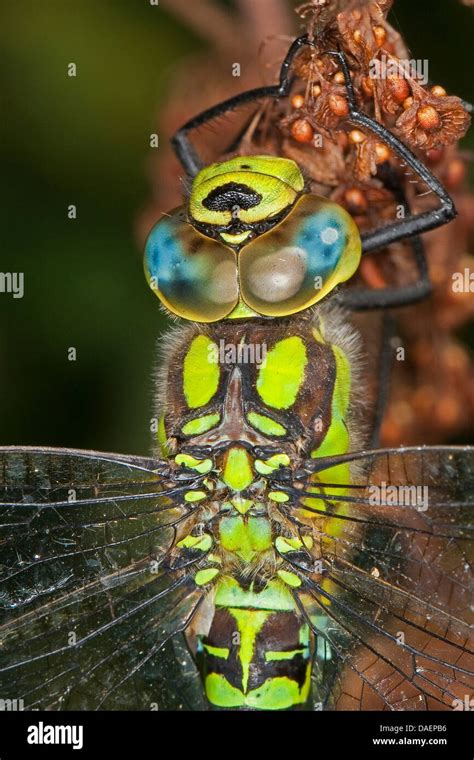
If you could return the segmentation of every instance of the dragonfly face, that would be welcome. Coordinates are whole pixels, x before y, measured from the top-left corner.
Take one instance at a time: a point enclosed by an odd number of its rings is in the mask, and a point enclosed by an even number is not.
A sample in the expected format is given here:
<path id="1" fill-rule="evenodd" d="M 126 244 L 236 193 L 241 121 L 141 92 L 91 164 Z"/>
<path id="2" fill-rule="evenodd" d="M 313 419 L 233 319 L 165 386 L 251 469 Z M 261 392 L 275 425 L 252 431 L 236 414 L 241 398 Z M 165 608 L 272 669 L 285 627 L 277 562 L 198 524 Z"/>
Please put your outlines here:
<path id="1" fill-rule="evenodd" d="M 0 700 L 23 700 L 25 709 L 169 709 L 213 707 L 220 709 L 451 709 L 474 690 L 473 657 L 469 624 L 472 547 L 469 519 L 474 503 L 474 448 L 424 448 L 352 452 L 364 439 L 357 425 L 357 403 L 351 392 L 358 365 L 357 334 L 327 296 L 356 271 L 362 253 L 356 223 L 340 206 L 307 192 L 301 171 L 293 161 L 272 156 L 238 157 L 206 168 L 196 175 L 187 206 L 174 210 L 155 225 L 145 247 L 145 273 L 151 286 L 169 312 L 195 323 L 175 330 L 165 344 L 164 357 L 157 381 L 157 456 L 150 459 L 92 452 L 14 447 L 0 449 L 0 603 L 4 612 L 0 626 Z"/>
<path id="2" fill-rule="evenodd" d="M 145 271 L 149 284 L 170 311 L 184 318 L 205 322 L 213 322 L 226 318 L 247 318 L 258 315 L 280 317 L 300 312 L 321 300 L 339 284 L 353 275 L 359 264 L 361 252 L 360 234 L 353 220 L 342 207 L 324 198 L 306 192 L 302 173 L 293 161 L 270 156 L 251 156 L 216 164 L 201 171 L 194 180 L 187 209 L 179 208 L 160 221 L 150 233 L 145 250 Z"/>

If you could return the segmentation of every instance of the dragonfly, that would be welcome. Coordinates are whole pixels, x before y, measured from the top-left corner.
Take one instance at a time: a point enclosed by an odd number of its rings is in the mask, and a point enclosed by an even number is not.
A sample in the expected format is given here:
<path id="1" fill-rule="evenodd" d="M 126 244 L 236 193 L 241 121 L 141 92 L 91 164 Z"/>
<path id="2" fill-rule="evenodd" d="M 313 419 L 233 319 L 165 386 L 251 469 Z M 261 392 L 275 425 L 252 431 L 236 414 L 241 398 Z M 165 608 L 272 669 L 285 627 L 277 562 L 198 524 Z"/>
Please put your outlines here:
<path id="1" fill-rule="evenodd" d="M 344 74 L 351 122 L 378 136 L 421 178 L 440 201 L 436 210 L 407 216 L 361 236 L 353 219 L 340 205 L 309 192 L 301 168 L 292 160 L 272 155 L 239 155 L 205 166 L 192 142 L 192 131 L 219 115 L 260 99 L 285 98 L 291 89 L 293 61 L 312 41 L 305 36 L 294 40 L 281 67 L 279 84 L 245 92 L 192 118 L 175 135 L 172 142 L 192 185 L 187 202 L 157 221 L 145 246 L 145 272 L 149 285 L 167 311 L 181 321 L 168 335 L 155 389 L 159 408 L 155 453 L 149 457 L 45 447 L 1 447 L 0 456 L 0 698 L 5 709 L 19 702 L 24 709 L 73 710 L 404 710 L 461 709 L 472 696 L 474 680 L 469 606 L 472 592 L 472 511 L 474 500 L 474 447 L 364 448 L 357 383 L 360 360 L 357 335 L 346 310 L 403 305 L 420 296 L 424 284 L 373 292 L 343 287 L 357 270 L 363 253 L 412 237 L 415 255 L 421 255 L 418 235 L 453 218 L 454 203 L 435 177 L 399 139 L 358 109 L 344 53 L 334 52 Z"/>

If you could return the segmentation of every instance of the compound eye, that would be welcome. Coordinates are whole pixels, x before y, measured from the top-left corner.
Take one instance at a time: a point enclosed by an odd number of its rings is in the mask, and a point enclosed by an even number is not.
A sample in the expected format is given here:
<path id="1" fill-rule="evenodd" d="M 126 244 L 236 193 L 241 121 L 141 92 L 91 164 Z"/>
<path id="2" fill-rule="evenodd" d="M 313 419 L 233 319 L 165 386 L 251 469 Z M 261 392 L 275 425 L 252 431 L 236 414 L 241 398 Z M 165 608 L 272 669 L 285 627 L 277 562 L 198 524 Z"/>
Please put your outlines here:
<path id="1" fill-rule="evenodd" d="M 239 300 L 236 257 L 233 251 L 199 233 L 188 223 L 184 208 L 178 208 L 159 221 L 152 230 L 146 242 L 144 261 L 145 272 L 149 285 L 169 311 L 183 318 L 203 322 L 212 322 L 225 318 L 234 308 Z"/>
<path id="2" fill-rule="evenodd" d="M 361 243 L 358 228 L 348 213 L 335 203 L 314 195 L 305 195 L 296 203 L 294 208 L 285 220 L 271 231 L 259 237 L 244 247 L 239 254 L 239 269 L 241 296 L 248 306 L 259 313 L 268 316 L 285 316 L 307 308 L 323 298 L 340 283 L 348 279 L 358 269 L 361 253 Z"/>

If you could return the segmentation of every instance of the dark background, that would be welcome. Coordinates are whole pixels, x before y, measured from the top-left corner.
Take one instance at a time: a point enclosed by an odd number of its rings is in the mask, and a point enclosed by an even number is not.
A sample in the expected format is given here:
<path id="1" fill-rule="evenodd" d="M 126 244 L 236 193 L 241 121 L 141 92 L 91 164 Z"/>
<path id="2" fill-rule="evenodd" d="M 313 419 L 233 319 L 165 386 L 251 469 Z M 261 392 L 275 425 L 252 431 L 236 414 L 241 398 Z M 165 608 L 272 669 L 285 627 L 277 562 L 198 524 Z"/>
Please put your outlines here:
<path id="1" fill-rule="evenodd" d="M 25 295 L 22 300 L 0 293 L 0 444 L 46 444 L 142 453 L 149 449 L 153 365 L 156 339 L 166 326 L 156 300 L 145 284 L 135 230 L 137 216 L 148 199 L 147 165 L 150 133 L 155 131 L 170 74 L 183 56 L 206 44 L 163 8 L 150 6 L 148 0 L 4 0 L 0 28 L 3 136 L 0 145 L 4 190 L 1 208 L 0 271 L 25 272 Z M 453 0 L 397 0 L 391 20 L 411 45 L 414 58 L 429 58 L 431 79 L 467 99 L 474 100 L 472 51 L 474 12 Z M 78 65 L 78 76 L 70 79 L 65 72 L 70 61 Z M 77 205 L 78 219 L 67 220 L 67 205 Z M 77 349 L 77 362 L 68 362 L 68 347 Z"/>

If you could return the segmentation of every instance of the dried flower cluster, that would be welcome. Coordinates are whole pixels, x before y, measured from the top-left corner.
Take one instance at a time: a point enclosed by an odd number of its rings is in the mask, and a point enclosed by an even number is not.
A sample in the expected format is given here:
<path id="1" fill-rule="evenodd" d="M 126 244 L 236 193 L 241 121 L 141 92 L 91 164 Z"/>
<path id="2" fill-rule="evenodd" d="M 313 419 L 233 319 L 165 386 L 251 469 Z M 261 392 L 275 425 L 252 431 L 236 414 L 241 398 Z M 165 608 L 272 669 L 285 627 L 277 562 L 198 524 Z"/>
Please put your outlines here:
<path id="1" fill-rule="evenodd" d="M 468 128 L 470 119 L 459 97 L 448 95 L 440 84 L 423 85 L 419 74 L 407 65 L 410 55 L 403 40 L 386 20 L 393 0 L 312 0 L 295 8 L 316 48 L 303 50 L 294 64 L 295 79 L 289 99 L 262 103 L 248 123 L 239 150 L 242 154 L 264 152 L 290 157 L 303 167 L 314 192 L 333 198 L 350 212 L 363 232 L 395 219 L 399 201 L 383 179 L 389 165 L 414 213 L 432 208 L 436 201 L 423 184 L 391 152 L 386 144 L 350 124 L 347 118 L 349 109 L 343 74 L 334 58 L 326 53 L 339 48 L 346 53 L 356 97 L 361 109 L 392 131 L 428 165 L 453 196 L 461 215 L 452 223 L 424 237 L 434 294 L 426 303 L 404 309 L 397 314 L 398 333 L 397 344 L 405 348 L 405 360 L 395 363 L 391 400 L 383 427 L 384 444 L 442 441 L 463 433 L 474 424 L 474 370 L 469 354 L 452 333 L 474 315 L 473 293 L 453 290 L 453 273 L 474 269 L 474 263 L 467 250 L 474 223 L 474 199 L 465 188 L 465 159 L 456 146 Z M 242 66 L 246 76 L 223 86 L 222 64 L 217 71 L 214 62 L 201 66 L 207 83 L 206 93 L 212 90 L 214 95 L 203 101 L 199 89 L 193 86 L 193 94 L 185 109 L 176 99 L 170 107 L 165 129 L 169 132 L 198 110 L 241 89 L 260 84 L 257 67 Z M 405 284 L 414 276 L 408 242 L 364 258 L 355 287 L 362 284 L 374 288 Z M 230 128 L 224 119 L 217 127 L 223 146 L 232 142 Z M 158 215 L 154 204 L 143 223 L 144 232 Z M 265 39 L 265 30 L 253 29 L 253 34 Z M 200 76 L 198 64 L 192 73 L 195 79 Z M 171 207 L 169 190 L 165 203 Z M 163 186 L 163 171 L 158 179 Z"/>
<path id="2" fill-rule="evenodd" d="M 468 352 L 452 333 L 474 314 L 473 293 L 453 291 L 453 272 L 474 271 L 474 260 L 467 255 L 468 237 L 472 230 L 474 205 L 464 186 L 465 164 L 455 145 L 469 127 L 470 118 L 459 97 L 449 96 L 441 85 L 424 86 L 407 65 L 410 55 L 403 41 L 386 20 L 392 1 L 339 3 L 317 1 L 298 8 L 317 44 L 315 52 L 308 51 L 297 60 L 295 91 L 278 124 L 284 140 L 273 148 L 297 160 L 312 178 L 316 192 L 323 192 L 347 208 L 363 231 L 395 218 L 396 200 L 383 181 L 379 167 L 388 162 L 397 176 L 413 211 L 429 209 L 435 201 L 382 142 L 348 124 L 343 74 L 332 57 L 324 54 L 339 47 L 347 56 L 357 101 L 364 111 L 388 128 L 426 162 L 454 196 L 461 215 L 454 223 L 426 237 L 427 255 L 435 296 L 428 302 L 399 312 L 397 345 L 405 348 L 404 361 L 396 362 L 391 397 L 383 429 L 385 444 L 429 442 L 450 438 L 473 425 L 474 415 L 474 372 Z M 360 275 L 365 284 L 374 288 L 405 283 L 411 269 L 406 245 L 394 245 L 384 253 L 365 258 Z"/>

